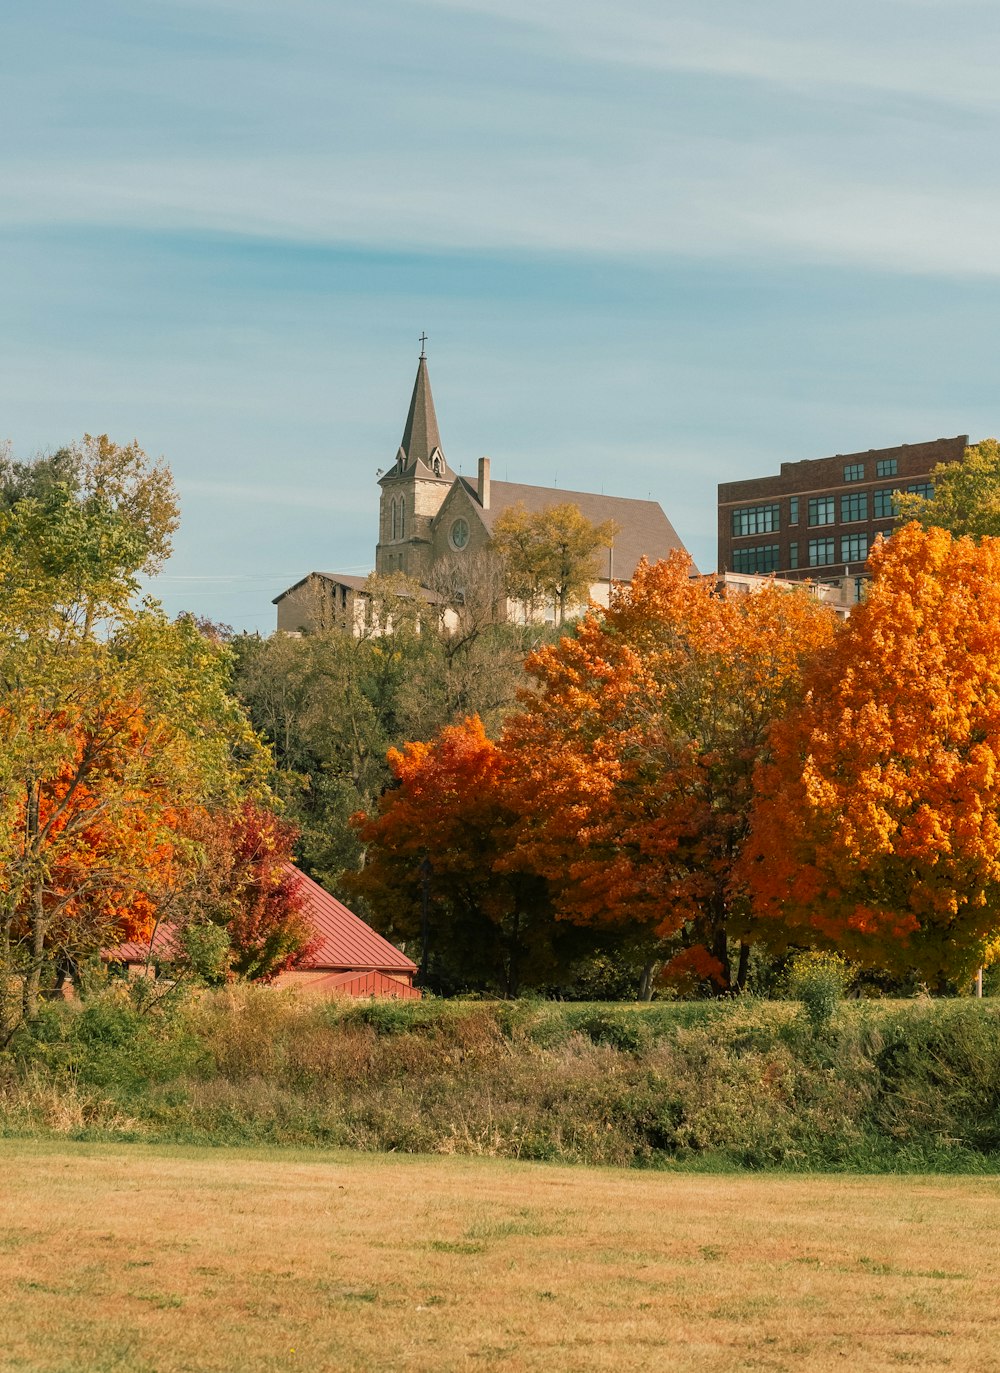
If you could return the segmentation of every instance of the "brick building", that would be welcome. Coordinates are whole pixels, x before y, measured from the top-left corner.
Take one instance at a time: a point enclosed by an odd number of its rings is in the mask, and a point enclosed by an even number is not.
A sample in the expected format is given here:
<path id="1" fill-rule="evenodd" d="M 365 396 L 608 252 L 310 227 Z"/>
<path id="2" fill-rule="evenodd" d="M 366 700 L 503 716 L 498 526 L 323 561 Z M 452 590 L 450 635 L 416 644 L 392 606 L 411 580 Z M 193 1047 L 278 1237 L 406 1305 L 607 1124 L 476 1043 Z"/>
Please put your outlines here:
<path id="1" fill-rule="evenodd" d="M 868 553 L 878 534 L 888 535 L 895 521 L 895 494 L 901 491 L 930 496 L 933 492 L 931 473 L 935 465 L 962 460 L 968 441 L 967 435 L 947 439 L 819 459 L 782 463 L 777 475 L 719 484 L 718 494 L 718 567 L 720 573 L 771 574 L 790 580 L 855 581 L 858 597 Z"/>

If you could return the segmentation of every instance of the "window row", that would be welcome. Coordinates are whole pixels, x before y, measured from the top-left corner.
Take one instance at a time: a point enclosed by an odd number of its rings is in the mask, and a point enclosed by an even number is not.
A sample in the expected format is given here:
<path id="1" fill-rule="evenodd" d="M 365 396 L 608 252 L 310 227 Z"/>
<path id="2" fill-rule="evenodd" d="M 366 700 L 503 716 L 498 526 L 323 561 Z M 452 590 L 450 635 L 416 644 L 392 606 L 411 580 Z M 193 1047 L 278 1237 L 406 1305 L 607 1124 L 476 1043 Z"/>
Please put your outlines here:
<path id="1" fill-rule="evenodd" d="M 808 562 L 803 566 L 814 567 L 832 566 L 836 561 L 843 563 L 866 562 L 869 551 L 869 538 L 867 534 L 842 535 L 839 541 L 840 557 L 835 559 L 837 540 L 833 537 L 808 540 L 807 551 Z M 734 549 L 732 553 L 733 571 L 740 574 L 755 574 L 764 575 L 781 570 L 780 544 L 769 544 Z M 788 570 L 798 570 L 800 566 L 798 541 L 789 543 Z"/>
<path id="2" fill-rule="evenodd" d="M 896 476 L 898 472 L 898 463 L 896 458 L 876 460 L 876 478 L 883 478 Z M 844 468 L 844 482 L 861 481 L 865 479 L 865 466 L 863 462 L 859 463 L 846 464 Z"/>
<path id="3" fill-rule="evenodd" d="M 777 543 L 759 546 L 733 549 L 733 572 L 745 574 L 765 574 L 778 571 L 780 567 L 780 547 Z"/>
<path id="4" fill-rule="evenodd" d="M 779 530 L 779 505 L 775 503 L 737 509 L 732 512 L 732 534 L 737 537 L 772 532 Z"/>
<path id="5" fill-rule="evenodd" d="M 840 562 L 844 563 L 859 562 L 867 560 L 869 549 L 869 539 L 867 534 L 853 534 L 840 537 Z M 835 560 L 835 546 L 837 541 L 832 537 L 810 540 L 808 544 L 808 566 L 815 567 L 832 565 Z M 790 564 L 793 568 L 798 566 L 796 548 L 796 560 Z"/>
<path id="6" fill-rule="evenodd" d="M 780 528 L 780 507 L 777 503 L 738 508 L 732 512 L 732 536 L 741 537 L 778 532 Z M 831 494 L 807 498 L 807 523 L 811 528 L 837 523 L 837 495 Z M 869 518 L 869 491 L 842 493 L 839 498 L 839 523 L 863 522 Z M 881 488 L 871 492 L 871 517 L 875 519 L 895 518 L 898 488 Z M 935 490 L 930 482 L 908 484 L 906 491 L 930 499 Z M 799 524 L 799 497 L 793 495 L 789 500 L 789 524 L 794 526 Z M 879 460 L 877 468 L 892 467 L 890 471 L 878 475 L 893 475 L 897 460 Z"/>
<path id="7" fill-rule="evenodd" d="M 840 495 L 840 523 L 846 523 L 862 521 L 869 518 L 868 492 L 858 492 Z M 836 498 L 832 496 L 823 496 L 808 499 L 808 525 L 819 526 L 835 523 Z M 872 518 L 877 519 L 895 518 L 897 514 L 897 502 L 898 488 L 881 488 L 872 492 Z M 906 489 L 908 493 L 916 494 L 928 499 L 932 498 L 934 490 L 932 482 L 910 484 Z"/>

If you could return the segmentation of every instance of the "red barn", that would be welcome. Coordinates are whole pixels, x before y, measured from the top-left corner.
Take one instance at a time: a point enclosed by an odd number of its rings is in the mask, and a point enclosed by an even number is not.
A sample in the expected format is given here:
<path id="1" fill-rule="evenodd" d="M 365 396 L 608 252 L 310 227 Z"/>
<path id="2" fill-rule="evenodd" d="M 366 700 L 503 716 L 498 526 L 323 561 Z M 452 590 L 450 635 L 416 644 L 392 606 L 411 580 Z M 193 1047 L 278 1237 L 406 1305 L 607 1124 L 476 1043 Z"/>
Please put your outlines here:
<path id="1" fill-rule="evenodd" d="M 317 883 L 295 869 L 302 891 L 303 911 L 316 936 L 313 946 L 298 966 L 280 975 L 274 984 L 280 987 L 295 987 L 310 994 L 418 998 L 422 995 L 412 984 L 418 966 Z"/>
<path id="2" fill-rule="evenodd" d="M 419 999 L 422 992 L 412 984 L 418 966 L 318 884 L 289 864 L 297 880 L 304 915 L 315 933 L 309 951 L 295 968 L 279 975 L 272 985 L 282 988 L 294 988 L 308 994 Z M 173 950 L 173 927 L 168 924 L 159 925 L 152 940 L 152 959 L 149 944 L 133 941 L 102 951 L 105 961 L 125 964 L 130 974 L 141 975 L 151 963 L 161 958 L 169 959 Z"/>

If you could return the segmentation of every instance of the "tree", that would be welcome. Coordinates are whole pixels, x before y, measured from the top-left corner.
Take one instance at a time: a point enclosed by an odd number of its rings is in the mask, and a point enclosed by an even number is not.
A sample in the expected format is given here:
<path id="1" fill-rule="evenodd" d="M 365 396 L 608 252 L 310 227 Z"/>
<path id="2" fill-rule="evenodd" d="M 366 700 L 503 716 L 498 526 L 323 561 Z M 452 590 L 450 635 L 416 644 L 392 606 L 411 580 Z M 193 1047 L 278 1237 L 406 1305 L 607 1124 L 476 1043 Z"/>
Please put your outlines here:
<path id="1" fill-rule="evenodd" d="M 172 797 L 164 797 L 155 786 L 138 787 L 136 759 L 148 751 L 152 740 L 139 704 L 108 703 L 103 720 L 77 732 L 75 747 L 48 776 L 25 788 L 18 808 L 7 816 L 13 838 L 0 879 L 0 967 L 7 975 L 19 965 L 27 970 L 27 1009 L 30 1014 L 44 956 L 65 972 L 85 953 L 97 951 L 109 938 L 144 938 L 155 920 L 158 892 L 173 881 L 175 870 Z M 10 957 L 20 945 L 21 959 Z"/>
<path id="2" fill-rule="evenodd" d="M 723 600 L 706 579 L 691 579 L 686 555 L 674 554 L 668 562 L 639 565 L 631 586 L 618 588 L 608 611 L 592 610 L 571 636 L 534 654 L 526 665 L 540 688 L 503 732 L 513 803 L 522 820 L 506 864 L 548 877 L 562 918 L 606 926 L 634 920 L 655 932 L 674 969 L 730 987 L 729 938 L 738 938 L 744 945 L 737 985 L 745 972 L 750 927 L 745 896 L 734 880 L 734 869 L 747 833 L 754 766 L 764 752 L 770 723 L 798 696 L 803 665 L 834 634 L 834 617 L 804 590 L 789 591 L 771 585 L 755 595 Z"/>
<path id="3" fill-rule="evenodd" d="M 276 785 L 300 834 L 298 853 L 306 869 L 331 890 L 340 891 L 346 873 L 362 863 L 362 847 L 348 819 L 356 810 L 371 813 L 392 776 L 385 753 L 411 739 L 431 739 L 446 725 L 478 714 L 490 735 L 498 732 L 523 682 L 522 664 L 530 648 L 546 631 L 497 621 L 489 604 L 495 581 L 496 563 L 473 564 L 471 578 L 463 582 L 455 566 L 431 590 L 457 609 L 455 628 L 396 616 L 393 634 L 352 635 L 335 628 L 296 638 L 279 634 L 266 641 L 253 636 L 239 636 L 231 643 L 236 662 L 234 685 L 255 725 L 272 745 L 280 772 Z"/>
<path id="4" fill-rule="evenodd" d="M 236 666 L 234 684 L 255 725 L 273 746 L 279 774 L 276 784 L 300 833 L 299 853 L 307 869 L 331 889 L 339 890 L 344 872 L 357 867 L 362 852 L 348 819 L 357 809 L 371 809 L 392 777 L 385 756 L 390 746 L 406 737 L 404 731 L 433 733 L 441 722 L 437 710 L 427 710 L 416 690 L 423 658 L 434 651 L 433 639 L 401 628 L 398 634 L 361 638 L 334 629 L 296 639 L 279 635 L 267 641 L 248 636 L 235 640 Z"/>
<path id="5" fill-rule="evenodd" d="M 984 537 L 979 544 L 910 523 L 873 551 L 871 592 L 830 647 L 808 671 L 804 700 L 772 730 L 773 755 L 758 771 L 752 838 L 742 863 L 761 927 L 775 946 L 814 945 L 837 950 L 864 966 L 898 972 L 914 970 L 932 983 L 962 978 L 982 963 L 985 947 L 1000 928 L 1000 541 Z"/>
<path id="6" fill-rule="evenodd" d="M 555 605 L 557 623 L 563 624 L 570 606 L 587 603 L 591 582 L 600 574 L 596 553 L 598 549 L 611 547 L 617 531 L 612 520 L 597 525 L 586 519 L 576 505 L 569 502 L 531 513 L 520 503 L 505 510 L 497 517 L 493 529 L 494 546 L 505 562 L 508 595 L 522 603 L 530 620 L 548 600 Z"/>
<path id="7" fill-rule="evenodd" d="M 308 953 L 315 936 L 304 910 L 304 886 L 291 861 L 297 832 L 294 826 L 250 799 L 237 805 L 212 812 L 200 811 L 189 818 L 186 832 L 198 841 L 201 859 L 184 894 L 179 914 L 181 929 L 210 922 L 227 930 L 231 951 L 230 966 L 236 975 L 252 981 L 270 982 Z"/>
<path id="8" fill-rule="evenodd" d="M 177 513 L 167 470 L 147 464 L 136 444 L 120 450 L 105 439 L 90 441 L 32 465 L 5 462 L 0 473 L 0 952 L 4 978 L 21 982 L 24 1014 L 34 1015 L 43 968 L 59 948 L 81 952 L 112 933 L 106 917 L 117 908 L 126 934 L 149 916 L 149 892 L 162 887 L 169 868 L 190 858 L 172 839 L 174 818 L 190 803 L 233 797 L 249 786 L 262 788 L 266 758 L 227 686 L 228 655 L 202 638 L 190 623 L 169 624 L 154 604 L 133 605 L 140 572 L 156 569 L 167 552 Z"/>
<path id="9" fill-rule="evenodd" d="M 954 535 L 978 538 L 1000 536 L 1000 442 L 993 437 L 966 448 L 963 461 L 936 465 L 932 473 L 934 493 L 930 499 L 914 494 L 899 493 L 898 500 L 900 519 L 917 521 L 925 530 L 936 526 L 946 529 Z"/>
<path id="10" fill-rule="evenodd" d="M 527 871 L 498 871 L 498 859 L 507 849 L 516 818 L 505 799 L 500 748 L 488 738 L 476 717 L 446 728 L 430 743 L 407 743 L 402 750 L 390 749 L 389 762 L 397 785 L 381 798 L 376 816 L 358 815 L 356 822 L 367 856 L 364 868 L 350 880 L 350 890 L 364 899 L 385 929 L 412 944 L 420 940 L 425 881 L 433 911 L 430 935 L 439 973 L 466 986 L 493 982 L 508 996 L 516 995 L 524 980 L 553 972 L 551 911 L 545 881 Z"/>

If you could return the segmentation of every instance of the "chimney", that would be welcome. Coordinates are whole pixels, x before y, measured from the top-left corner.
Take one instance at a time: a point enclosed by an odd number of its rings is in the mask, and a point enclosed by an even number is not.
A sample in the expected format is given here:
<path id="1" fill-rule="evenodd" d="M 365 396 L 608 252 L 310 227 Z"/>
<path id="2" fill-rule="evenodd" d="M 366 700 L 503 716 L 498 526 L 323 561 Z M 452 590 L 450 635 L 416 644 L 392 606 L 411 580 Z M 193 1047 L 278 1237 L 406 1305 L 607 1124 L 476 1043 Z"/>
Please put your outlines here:
<path id="1" fill-rule="evenodd" d="M 490 459 L 486 457 L 480 457 L 478 465 L 478 474 L 477 493 L 480 504 L 483 509 L 490 509 Z"/>

